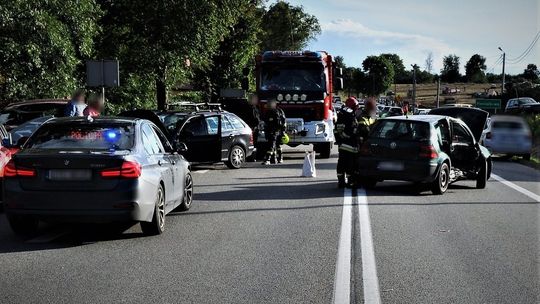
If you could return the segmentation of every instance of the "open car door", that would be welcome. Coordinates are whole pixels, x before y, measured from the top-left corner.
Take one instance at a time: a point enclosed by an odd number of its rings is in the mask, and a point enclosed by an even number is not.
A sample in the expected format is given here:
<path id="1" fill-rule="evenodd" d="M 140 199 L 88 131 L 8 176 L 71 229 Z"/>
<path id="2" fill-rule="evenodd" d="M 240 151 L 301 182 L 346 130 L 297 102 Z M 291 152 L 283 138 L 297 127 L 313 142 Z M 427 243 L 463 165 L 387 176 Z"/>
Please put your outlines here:
<path id="1" fill-rule="evenodd" d="M 124 117 L 144 119 L 148 120 L 155 124 L 163 133 L 168 139 L 171 144 L 174 144 L 174 139 L 163 123 L 159 118 L 157 114 L 152 111 L 148 110 L 133 110 L 129 111 L 124 111 L 117 116 Z"/>
<path id="2" fill-rule="evenodd" d="M 433 109 L 428 113 L 431 115 L 438 115 L 449 116 L 454 118 L 461 119 L 469 128 L 472 132 L 476 142 L 480 141 L 483 131 L 486 125 L 487 120 L 489 116 L 489 113 L 483 110 L 474 108 L 447 107 L 449 108 L 439 108 Z"/>
<path id="3" fill-rule="evenodd" d="M 221 161 L 222 137 L 222 130 L 221 115 L 210 115 L 208 116 L 200 115 L 189 118 L 177 132 L 177 142 L 185 143 L 188 149 L 184 155 L 188 161 L 202 163 L 215 163 Z"/>

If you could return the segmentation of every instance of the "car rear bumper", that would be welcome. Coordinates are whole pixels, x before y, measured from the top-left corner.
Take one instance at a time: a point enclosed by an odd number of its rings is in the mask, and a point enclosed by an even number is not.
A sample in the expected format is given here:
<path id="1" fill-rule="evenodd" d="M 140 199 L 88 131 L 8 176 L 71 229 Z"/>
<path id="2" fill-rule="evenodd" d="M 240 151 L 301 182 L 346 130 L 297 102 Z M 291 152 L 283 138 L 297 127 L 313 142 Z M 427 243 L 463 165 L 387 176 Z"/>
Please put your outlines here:
<path id="1" fill-rule="evenodd" d="M 67 222 L 103 223 L 112 222 L 151 221 L 155 206 L 153 202 L 143 203 L 136 182 L 132 186 L 121 190 L 105 191 L 31 191 L 22 189 L 17 181 L 6 181 L 4 189 L 4 209 L 6 214 L 31 215 L 43 220 L 50 220 Z"/>
<path id="2" fill-rule="evenodd" d="M 486 139 L 484 142 L 484 146 L 493 153 L 499 153 L 506 154 L 504 153 L 513 154 L 527 154 L 531 152 L 532 146 L 531 142 L 520 142 L 508 143 L 495 141 L 491 141 Z"/>
<path id="3" fill-rule="evenodd" d="M 439 165 L 436 161 L 416 160 L 402 160 L 386 159 L 367 157 L 361 157 L 359 160 L 359 176 L 377 180 L 394 180 L 418 182 L 432 182 L 437 176 Z M 382 170 L 380 166 L 381 162 L 394 162 L 403 164 L 402 170 Z"/>

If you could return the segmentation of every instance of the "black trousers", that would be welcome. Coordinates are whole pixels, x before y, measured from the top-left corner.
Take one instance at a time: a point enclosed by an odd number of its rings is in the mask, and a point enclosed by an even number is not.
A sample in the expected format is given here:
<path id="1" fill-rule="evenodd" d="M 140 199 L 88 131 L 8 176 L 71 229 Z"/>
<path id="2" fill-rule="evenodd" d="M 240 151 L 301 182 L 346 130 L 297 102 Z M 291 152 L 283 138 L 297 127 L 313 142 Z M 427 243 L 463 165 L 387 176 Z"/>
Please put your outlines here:
<path id="1" fill-rule="evenodd" d="M 337 169 L 337 173 L 338 177 L 346 175 L 349 176 L 355 176 L 358 171 L 357 166 L 357 162 L 358 154 L 353 152 L 342 150 L 340 148 L 338 156 Z"/>

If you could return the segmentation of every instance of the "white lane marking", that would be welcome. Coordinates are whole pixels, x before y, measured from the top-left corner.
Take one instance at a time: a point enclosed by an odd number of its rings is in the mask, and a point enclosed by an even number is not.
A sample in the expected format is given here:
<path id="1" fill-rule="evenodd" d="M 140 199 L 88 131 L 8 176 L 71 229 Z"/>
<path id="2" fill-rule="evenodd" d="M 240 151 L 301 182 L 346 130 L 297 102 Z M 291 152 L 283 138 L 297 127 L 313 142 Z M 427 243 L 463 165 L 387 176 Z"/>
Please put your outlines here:
<path id="1" fill-rule="evenodd" d="M 529 197 L 538 202 L 540 202 L 540 195 L 538 195 L 513 183 L 499 176 L 492 173 L 491 176 L 498 181 L 511 188 Z"/>
<path id="2" fill-rule="evenodd" d="M 362 263 L 363 290 L 364 296 L 364 303 L 369 304 L 380 304 L 381 302 L 376 266 L 371 228 L 366 191 L 362 189 L 358 189 L 357 193 L 360 230 L 361 253 Z"/>
<path id="3" fill-rule="evenodd" d="M 203 174 L 208 172 L 210 170 L 196 170 L 198 171 L 193 171 L 194 173 Z"/>
<path id="4" fill-rule="evenodd" d="M 51 231 L 49 232 L 44 234 L 26 241 L 26 243 L 48 243 L 61 237 L 69 233 L 67 232 L 69 231 Z"/>
<path id="5" fill-rule="evenodd" d="M 333 300 L 333 304 L 350 304 L 351 274 L 351 254 L 352 232 L 352 191 L 349 189 L 345 189 L 344 194 L 341 228 L 339 242 L 335 276 Z"/>

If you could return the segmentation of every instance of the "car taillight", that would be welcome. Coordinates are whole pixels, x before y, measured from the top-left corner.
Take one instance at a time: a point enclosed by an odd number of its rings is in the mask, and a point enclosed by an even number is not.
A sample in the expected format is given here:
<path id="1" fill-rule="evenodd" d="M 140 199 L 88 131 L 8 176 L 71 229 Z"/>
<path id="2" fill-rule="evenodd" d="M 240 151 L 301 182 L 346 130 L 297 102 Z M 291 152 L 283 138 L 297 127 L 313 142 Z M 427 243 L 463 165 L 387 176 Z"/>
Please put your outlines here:
<path id="1" fill-rule="evenodd" d="M 422 158 L 436 159 L 438 156 L 438 154 L 434 147 L 431 145 L 427 145 L 425 146 L 421 146 L 420 149 L 419 157 Z"/>
<path id="2" fill-rule="evenodd" d="M 17 167 L 12 159 L 4 166 L 3 176 L 8 178 L 11 177 L 35 177 L 36 175 L 36 170 L 31 168 Z"/>
<path id="3" fill-rule="evenodd" d="M 135 179 L 141 176 L 141 165 L 136 162 L 130 161 L 124 161 L 121 168 L 106 169 L 101 171 L 101 177 L 106 178 L 118 178 Z"/>
<path id="4" fill-rule="evenodd" d="M 491 139 L 492 137 L 492 136 L 491 132 L 487 132 L 486 135 L 486 139 Z"/>
<path id="5" fill-rule="evenodd" d="M 371 156 L 371 152 L 368 144 L 366 143 L 365 143 L 360 147 L 360 151 L 359 152 L 361 156 Z"/>

